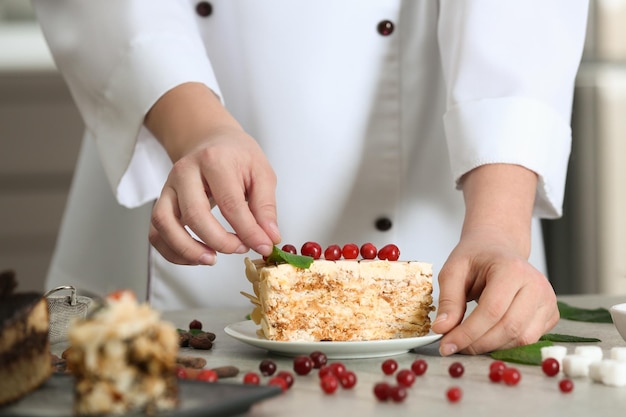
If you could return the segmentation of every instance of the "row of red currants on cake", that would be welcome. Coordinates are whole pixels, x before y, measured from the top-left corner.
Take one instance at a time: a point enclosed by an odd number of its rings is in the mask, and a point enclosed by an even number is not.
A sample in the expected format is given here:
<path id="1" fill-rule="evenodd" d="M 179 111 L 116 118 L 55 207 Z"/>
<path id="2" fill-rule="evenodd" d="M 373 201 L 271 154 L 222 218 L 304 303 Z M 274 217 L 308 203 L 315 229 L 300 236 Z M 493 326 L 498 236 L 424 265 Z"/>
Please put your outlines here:
<path id="1" fill-rule="evenodd" d="M 342 258 L 349 260 L 357 259 L 359 255 L 364 259 L 371 260 L 377 258 L 381 260 L 398 261 L 400 254 L 400 249 L 394 244 L 387 244 L 378 250 L 374 244 L 367 242 L 360 247 L 353 243 L 349 243 L 342 246 L 335 244 L 329 245 L 323 252 L 321 245 L 316 242 L 308 241 L 303 244 L 300 250 L 300 254 L 304 256 L 309 256 L 316 260 L 322 258 L 322 254 L 325 260 L 338 260 Z M 281 249 L 285 252 L 298 255 L 296 247 L 290 244 L 285 244 Z"/>

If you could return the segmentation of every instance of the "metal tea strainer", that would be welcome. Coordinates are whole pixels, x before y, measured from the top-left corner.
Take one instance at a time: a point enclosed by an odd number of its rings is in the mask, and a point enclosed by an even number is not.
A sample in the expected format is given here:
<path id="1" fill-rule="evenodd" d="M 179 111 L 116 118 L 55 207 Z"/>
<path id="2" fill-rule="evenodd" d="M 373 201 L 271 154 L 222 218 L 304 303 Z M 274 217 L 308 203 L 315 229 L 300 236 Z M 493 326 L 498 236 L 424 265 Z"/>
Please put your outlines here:
<path id="1" fill-rule="evenodd" d="M 77 318 L 85 318 L 89 309 L 93 302 L 92 298 L 78 295 L 75 287 L 71 286 L 60 286 L 45 293 L 44 296 L 47 300 L 49 315 L 49 339 L 51 344 L 67 341 L 68 330 L 73 320 Z M 70 295 L 60 296 L 50 296 L 60 291 L 69 291 Z"/>

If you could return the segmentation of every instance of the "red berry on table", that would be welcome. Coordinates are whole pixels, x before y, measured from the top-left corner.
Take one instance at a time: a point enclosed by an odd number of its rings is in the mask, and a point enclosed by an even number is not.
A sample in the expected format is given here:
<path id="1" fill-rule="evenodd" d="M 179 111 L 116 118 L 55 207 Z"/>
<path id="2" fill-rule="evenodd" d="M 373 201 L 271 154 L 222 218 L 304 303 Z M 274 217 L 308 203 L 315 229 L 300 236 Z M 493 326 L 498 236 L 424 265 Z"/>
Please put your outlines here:
<path id="1" fill-rule="evenodd" d="M 254 385 L 259 385 L 260 381 L 260 378 L 258 374 L 254 372 L 249 372 L 244 375 L 243 379 L 243 383 L 245 384 Z"/>
<path id="2" fill-rule="evenodd" d="M 339 380 L 338 379 L 335 375 L 331 374 L 324 376 L 320 381 L 320 385 L 322 389 L 326 394 L 330 394 L 334 393 L 337 389 L 339 384 Z"/>
<path id="3" fill-rule="evenodd" d="M 319 367 L 318 375 L 320 379 L 327 375 L 332 374 L 334 374 L 332 367 L 328 365 L 323 365 L 320 369 Z"/>
<path id="4" fill-rule="evenodd" d="M 218 374 L 214 370 L 208 369 L 204 369 L 200 371 L 196 377 L 196 380 L 208 382 L 216 382 L 218 379 Z"/>
<path id="5" fill-rule="evenodd" d="M 449 371 L 450 376 L 454 378 L 458 378 L 462 376 L 464 372 L 464 368 L 462 364 L 459 362 L 455 362 L 450 365 L 448 372 Z"/>
<path id="6" fill-rule="evenodd" d="M 396 378 L 397 381 L 399 385 L 406 387 L 411 387 L 415 381 L 416 377 L 412 370 L 408 369 L 402 369 L 397 373 Z"/>
<path id="7" fill-rule="evenodd" d="M 462 391 L 460 387 L 455 386 L 450 388 L 446 391 L 446 395 L 449 401 L 453 403 L 455 403 L 461 400 L 462 396 Z"/>
<path id="8" fill-rule="evenodd" d="M 356 374 L 352 371 L 346 371 L 339 376 L 339 381 L 341 385 L 344 389 L 349 389 L 353 388 L 356 384 L 357 383 L 357 379 Z"/>
<path id="9" fill-rule="evenodd" d="M 542 369 L 545 374 L 550 377 L 554 376 L 558 374 L 560 370 L 560 365 L 558 361 L 554 358 L 549 357 L 542 361 Z"/>
<path id="10" fill-rule="evenodd" d="M 314 366 L 313 360 L 307 355 L 299 355 L 294 358 L 293 363 L 293 368 L 295 373 L 299 375 L 306 375 L 310 373 Z"/>
<path id="11" fill-rule="evenodd" d="M 342 254 L 344 259 L 357 259 L 357 258 L 359 254 L 359 248 L 356 244 L 350 243 L 343 245 L 342 252 Z"/>
<path id="12" fill-rule="evenodd" d="M 493 361 L 490 365 L 489 378 L 492 382 L 497 383 L 501 382 L 503 373 L 506 368 L 506 364 L 502 361 L 496 360 L 497 361 Z"/>
<path id="13" fill-rule="evenodd" d="M 416 376 L 420 376 L 425 374 L 426 371 L 428 366 L 426 361 L 422 359 L 418 359 L 413 362 L 411 366 L 411 370 L 415 373 Z"/>
<path id="14" fill-rule="evenodd" d="M 289 389 L 293 384 L 294 382 L 294 376 L 288 371 L 283 371 L 285 370 L 278 372 L 275 377 L 283 378 L 287 384 Z"/>
<path id="15" fill-rule="evenodd" d="M 341 375 L 345 372 L 346 372 L 346 368 L 344 364 L 340 362 L 334 362 L 329 365 L 329 366 L 333 374 L 338 377 Z"/>
<path id="16" fill-rule="evenodd" d="M 283 392 L 287 391 L 289 387 L 288 388 L 288 383 L 283 378 L 276 376 L 270 379 L 267 384 L 270 385 L 275 386 L 279 386 Z"/>
<path id="17" fill-rule="evenodd" d="M 562 379 L 559 383 L 559 389 L 564 393 L 569 393 L 573 390 L 574 386 L 574 384 L 572 380 L 565 378 L 566 379 Z"/>
<path id="18" fill-rule="evenodd" d="M 328 246 L 324 252 L 324 258 L 327 260 L 338 260 L 340 259 L 342 255 L 342 251 L 340 246 L 335 244 Z"/>
<path id="19" fill-rule="evenodd" d="M 361 257 L 364 259 L 375 259 L 377 254 L 377 248 L 371 243 L 366 243 L 361 246 L 360 251 Z"/>
<path id="20" fill-rule="evenodd" d="M 318 351 L 312 351 L 309 356 L 312 359 L 314 364 L 314 368 L 318 369 L 327 364 L 327 357 L 324 352 Z"/>
<path id="21" fill-rule="evenodd" d="M 297 254 L 297 250 L 296 247 L 290 244 L 285 244 L 281 249 L 282 251 L 293 254 Z"/>
<path id="22" fill-rule="evenodd" d="M 189 329 L 201 330 L 202 328 L 202 324 L 200 321 L 193 319 L 189 324 Z"/>
<path id="23" fill-rule="evenodd" d="M 274 374 L 276 370 L 276 365 L 272 360 L 266 359 L 260 362 L 259 369 L 264 376 L 270 376 Z"/>
<path id="24" fill-rule="evenodd" d="M 397 369 L 398 368 L 398 364 L 396 360 L 392 359 L 387 359 L 381 364 L 381 368 L 384 374 L 387 375 L 392 375 Z"/>
<path id="25" fill-rule="evenodd" d="M 176 371 L 177 378 L 182 379 L 187 379 L 188 377 L 188 373 L 185 368 L 179 367 L 178 367 Z"/>
<path id="26" fill-rule="evenodd" d="M 404 401 L 407 396 L 407 391 L 405 387 L 398 385 L 394 386 L 392 386 L 389 393 L 389 397 L 395 402 L 400 402 Z"/>
<path id="27" fill-rule="evenodd" d="M 521 378 L 521 374 L 517 368 L 507 367 L 503 372 L 502 376 L 502 380 L 506 385 L 510 385 L 512 386 L 516 385 L 520 382 Z"/>
<path id="28" fill-rule="evenodd" d="M 374 394 L 379 401 L 386 401 L 389 399 L 390 395 L 391 387 L 388 383 L 384 382 L 380 382 L 376 384 L 375 385 L 373 390 Z"/>
<path id="29" fill-rule="evenodd" d="M 379 250 L 378 254 L 378 258 L 382 260 L 395 261 L 399 260 L 400 253 L 399 249 L 396 245 L 392 244 L 388 244 Z"/>
<path id="30" fill-rule="evenodd" d="M 301 255 L 305 256 L 309 256 L 316 260 L 320 258 L 322 253 L 322 249 L 320 245 L 318 243 L 309 241 L 304 243 L 301 249 Z"/>

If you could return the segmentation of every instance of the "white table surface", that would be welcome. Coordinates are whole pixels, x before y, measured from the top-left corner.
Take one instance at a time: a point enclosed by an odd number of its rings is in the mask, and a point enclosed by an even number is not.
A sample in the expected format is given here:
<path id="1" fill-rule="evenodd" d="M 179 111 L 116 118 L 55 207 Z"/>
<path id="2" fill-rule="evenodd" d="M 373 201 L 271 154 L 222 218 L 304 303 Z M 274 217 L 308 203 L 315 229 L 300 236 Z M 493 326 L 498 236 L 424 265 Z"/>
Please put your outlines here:
<path id="1" fill-rule="evenodd" d="M 456 355 L 444 358 L 439 356 L 436 343 L 396 357 L 400 369 L 408 367 L 417 358 L 424 358 L 428 364 L 427 374 L 417 379 L 403 403 L 380 403 L 373 395 L 373 384 L 384 380 L 395 382 L 392 378 L 383 376 L 380 366 L 384 358 L 341 360 L 345 365 L 357 374 L 357 386 L 351 390 L 338 389 L 333 395 L 324 394 L 319 386 L 319 379 L 316 373 L 296 377 L 293 387 L 285 393 L 257 404 L 245 415 L 254 417 L 267 416 L 391 416 L 417 415 L 438 416 L 611 416 L 624 415 L 626 408 L 626 388 L 608 387 L 585 378 L 574 380 L 574 391 L 565 395 L 558 390 L 558 382 L 562 375 L 551 378 L 544 375 L 538 366 L 516 365 L 522 374 L 521 382 L 515 387 L 491 383 L 488 378 L 489 365 L 493 360 L 488 356 L 474 356 Z M 243 343 L 228 336 L 223 330 L 226 325 L 246 319 L 246 310 L 191 310 L 164 313 L 164 317 L 180 328 L 186 328 L 192 319 L 201 320 L 205 330 L 217 333 L 213 349 L 207 352 L 184 348 L 182 353 L 206 358 L 210 367 L 233 365 L 240 369 L 240 376 L 223 381 L 240 384 L 244 374 L 249 371 L 257 371 L 261 359 L 272 358 L 280 370 L 292 370 L 292 359 L 270 354 L 266 351 Z M 584 323 L 563 320 L 550 332 L 599 338 L 606 358 L 612 346 L 626 346 L 626 342 L 621 338 L 612 324 Z M 582 296 L 559 297 L 572 305 L 589 308 L 607 307 L 620 302 L 626 302 L 626 297 Z M 461 386 L 464 398 L 458 403 L 452 404 L 446 400 L 445 391 L 452 385 Z M 465 367 L 465 374 L 459 379 L 452 379 L 446 372 L 453 361 L 460 361 Z M 576 344 L 568 344 L 569 351 L 573 352 Z M 268 377 L 262 377 L 264 383 Z"/>

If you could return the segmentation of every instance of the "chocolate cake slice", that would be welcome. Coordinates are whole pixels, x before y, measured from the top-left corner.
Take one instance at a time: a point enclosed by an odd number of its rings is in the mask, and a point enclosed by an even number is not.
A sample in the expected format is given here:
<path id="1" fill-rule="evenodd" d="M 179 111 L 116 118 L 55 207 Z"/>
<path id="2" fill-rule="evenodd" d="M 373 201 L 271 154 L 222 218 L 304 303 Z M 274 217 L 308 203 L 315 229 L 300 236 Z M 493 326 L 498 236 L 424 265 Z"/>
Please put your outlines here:
<path id="1" fill-rule="evenodd" d="M 51 373 L 48 333 L 49 321 L 47 303 L 42 294 L 31 292 L 17 293 L 13 291 L 17 286 L 14 271 L 5 271 L 0 273 L 0 406 L 16 401 L 35 389 L 47 379 Z"/>

